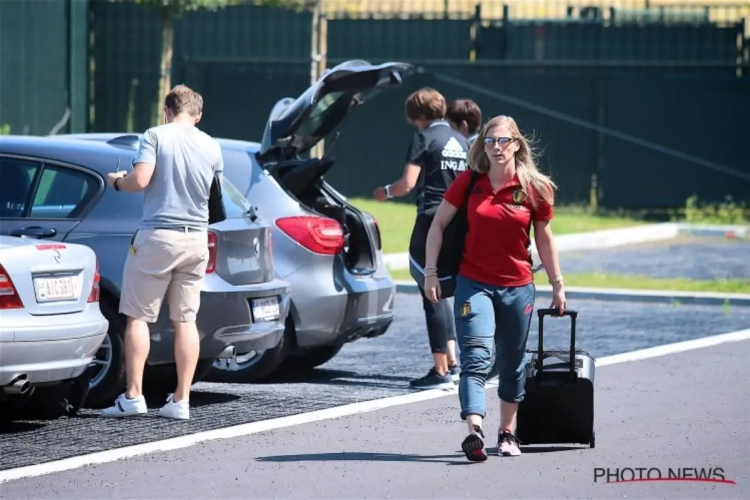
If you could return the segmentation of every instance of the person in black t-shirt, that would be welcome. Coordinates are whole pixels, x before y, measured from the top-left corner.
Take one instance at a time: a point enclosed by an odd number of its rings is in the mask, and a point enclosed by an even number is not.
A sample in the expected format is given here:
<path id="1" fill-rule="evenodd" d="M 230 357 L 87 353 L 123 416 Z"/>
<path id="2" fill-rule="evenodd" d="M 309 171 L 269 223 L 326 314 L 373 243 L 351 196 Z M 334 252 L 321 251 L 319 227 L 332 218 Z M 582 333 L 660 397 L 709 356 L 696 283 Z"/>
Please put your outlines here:
<path id="1" fill-rule="evenodd" d="M 404 196 L 416 187 L 417 216 L 411 238 L 410 247 L 424 247 L 430 224 L 446 190 L 457 176 L 468 168 L 467 161 L 469 146 L 467 139 L 451 127 L 445 116 L 447 109 L 445 98 L 436 90 L 426 87 L 411 94 L 405 102 L 406 120 L 417 128 L 408 150 L 403 176 L 398 181 L 375 190 L 374 197 L 381 201 Z M 460 372 L 455 353 L 456 337 L 452 308 L 445 299 L 434 305 L 422 295 L 428 333 L 434 364 L 426 376 L 411 381 L 410 385 L 417 389 L 450 388 L 459 380 Z M 415 265 L 413 258 L 410 262 Z"/>

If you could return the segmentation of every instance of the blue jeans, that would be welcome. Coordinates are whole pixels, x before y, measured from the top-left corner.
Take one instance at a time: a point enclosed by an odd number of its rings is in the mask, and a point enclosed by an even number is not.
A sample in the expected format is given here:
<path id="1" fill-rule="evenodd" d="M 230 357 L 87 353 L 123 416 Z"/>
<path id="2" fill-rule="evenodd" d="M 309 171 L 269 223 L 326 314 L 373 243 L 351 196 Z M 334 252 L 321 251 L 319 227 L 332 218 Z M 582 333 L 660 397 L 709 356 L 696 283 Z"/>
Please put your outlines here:
<path id="1" fill-rule="evenodd" d="M 496 347 L 496 363 L 500 377 L 498 395 L 505 402 L 520 403 L 525 395 L 525 374 L 526 346 L 535 302 L 535 287 L 533 283 L 519 287 L 499 287 L 478 282 L 460 275 L 457 277 L 454 303 L 454 313 L 460 354 L 461 370 L 459 389 L 459 396 L 461 407 L 461 418 L 465 420 L 468 415 L 486 416 L 485 395 L 485 382 L 491 367 L 493 341 Z"/>

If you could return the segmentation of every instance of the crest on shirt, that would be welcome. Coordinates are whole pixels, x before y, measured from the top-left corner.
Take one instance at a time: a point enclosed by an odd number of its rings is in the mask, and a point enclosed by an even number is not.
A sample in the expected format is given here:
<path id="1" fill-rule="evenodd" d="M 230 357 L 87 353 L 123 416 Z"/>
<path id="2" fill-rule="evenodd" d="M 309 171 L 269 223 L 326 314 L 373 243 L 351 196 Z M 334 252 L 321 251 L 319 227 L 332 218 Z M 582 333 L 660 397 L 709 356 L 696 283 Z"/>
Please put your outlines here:
<path id="1" fill-rule="evenodd" d="M 468 316 L 471 312 L 471 308 L 470 304 L 467 302 L 461 306 L 460 313 L 462 317 L 464 317 Z"/>
<path id="2" fill-rule="evenodd" d="M 519 189 L 516 189 L 513 193 L 512 195 L 514 203 L 519 204 L 519 205 L 525 202 L 528 198 L 526 194 L 523 190 Z"/>

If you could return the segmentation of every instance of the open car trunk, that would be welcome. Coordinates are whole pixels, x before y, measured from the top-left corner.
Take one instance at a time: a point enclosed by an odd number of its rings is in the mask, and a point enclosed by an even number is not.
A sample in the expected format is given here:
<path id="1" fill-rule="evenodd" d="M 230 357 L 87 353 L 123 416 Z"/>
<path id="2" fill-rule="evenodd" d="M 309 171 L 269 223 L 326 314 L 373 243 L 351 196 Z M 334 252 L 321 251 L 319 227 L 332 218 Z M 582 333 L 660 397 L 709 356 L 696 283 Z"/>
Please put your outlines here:
<path id="1" fill-rule="evenodd" d="M 271 174 L 284 189 L 303 206 L 315 213 L 338 221 L 344 232 L 344 259 L 347 267 L 353 274 L 364 274 L 374 272 L 376 265 L 376 251 L 380 248 L 379 231 L 374 218 L 350 204 L 321 177 L 333 166 L 334 160 L 325 157 L 321 159 L 291 160 L 278 164 Z"/>
<path id="2" fill-rule="evenodd" d="M 354 108 L 364 103 L 366 93 L 402 86 L 403 75 L 413 70 L 410 64 L 397 62 L 373 65 L 357 60 L 346 62 L 328 70 L 319 80 L 296 99 L 284 98 L 277 102 L 271 110 L 259 151 L 256 156 L 259 163 L 297 201 L 312 212 L 339 221 L 344 231 L 344 255 L 347 266 L 353 273 L 370 273 L 376 268 L 376 253 L 381 245 L 378 227 L 373 217 L 351 205 L 324 180 L 324 175 L 333 165 L 334 161 L 328 157 L 301 159 L 300 155 L 307 152 L 337 128 Z"/>

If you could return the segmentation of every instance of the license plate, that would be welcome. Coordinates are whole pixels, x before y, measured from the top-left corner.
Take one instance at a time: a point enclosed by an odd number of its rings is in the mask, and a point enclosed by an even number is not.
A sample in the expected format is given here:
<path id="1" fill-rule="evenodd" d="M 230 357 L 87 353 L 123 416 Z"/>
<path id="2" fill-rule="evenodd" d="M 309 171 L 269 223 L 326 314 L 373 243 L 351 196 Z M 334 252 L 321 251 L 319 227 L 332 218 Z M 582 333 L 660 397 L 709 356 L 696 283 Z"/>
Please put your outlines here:
<path id="1" fill-rule="evenodd" d="M 75 288 L 73 278 L 69 277 L 45 278 L 35 278 L 34 282 L 36 297 L 38 302 L 44 302 L 76 299 Z"/>
<path id="2" fill-rule="evenodd" d="M 278 299 L 275 297 L 271 297 L 267 298 L 257 299 L 252 300 L 252 311 L 255 321 L 272 321 L 279 318 L 280 314 Z"/>

